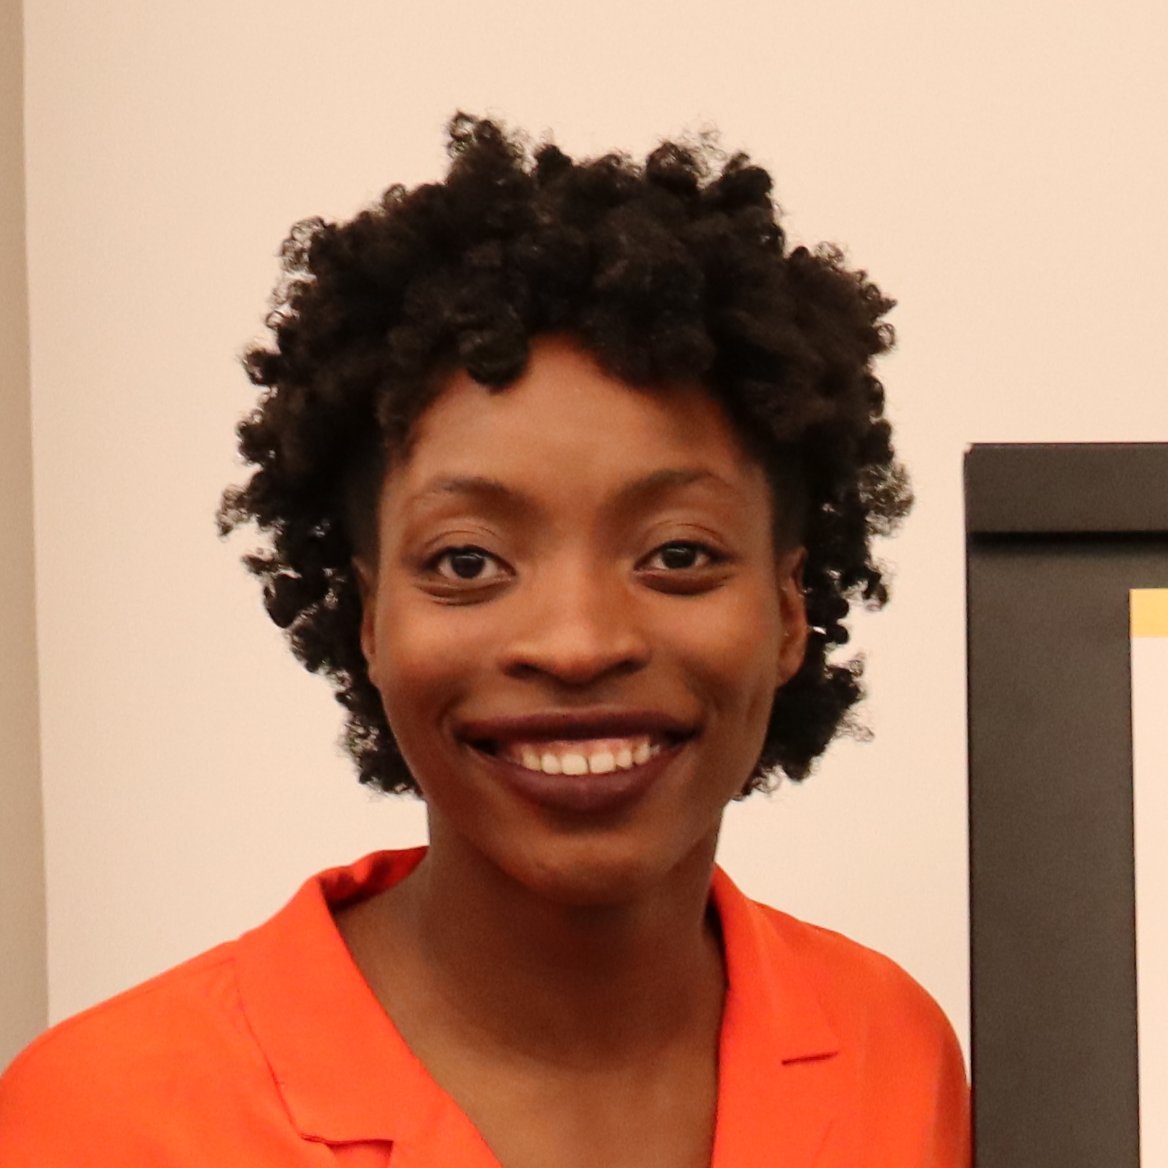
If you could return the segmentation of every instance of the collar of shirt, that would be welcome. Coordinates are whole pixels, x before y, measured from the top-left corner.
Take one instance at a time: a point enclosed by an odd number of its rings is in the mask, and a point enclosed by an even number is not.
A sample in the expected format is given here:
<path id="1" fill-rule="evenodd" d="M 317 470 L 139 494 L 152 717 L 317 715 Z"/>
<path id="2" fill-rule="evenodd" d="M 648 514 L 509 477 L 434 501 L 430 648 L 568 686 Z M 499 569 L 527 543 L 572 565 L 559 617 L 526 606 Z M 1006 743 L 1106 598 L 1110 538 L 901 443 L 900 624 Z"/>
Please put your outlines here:
<path id="1" fill-rule="evenodd" d="M 496 1168 L 496 1162 L 471 1122 L 411 1053 L 360 974 L 334 924 L 330 909 L 374 894 L 401 880 L 419 863 L 426 849 L 375 853 L 346 868 L 331 869 L 309 880 L 282 912 L 238 942 L 237 967 L 242 1006 L 294 1126 L 304 1139 L 336 1145 L 375 1141 L 393 1142 L 395 1166 L 413 1168 L 433 1165 Z M 811 1164 L 831 1122 L 832 1098 L 838 1098 L 839 1044 L 813 988 L 813 978 L 762 907 L 747 899 L 719 868 L 715 871 L 711 898 L 721 921 L 728 985 L 719 1050 L 719 1094 L 713 1168 L 752 1168 L 781 1163 L 796 1168 Z"/>

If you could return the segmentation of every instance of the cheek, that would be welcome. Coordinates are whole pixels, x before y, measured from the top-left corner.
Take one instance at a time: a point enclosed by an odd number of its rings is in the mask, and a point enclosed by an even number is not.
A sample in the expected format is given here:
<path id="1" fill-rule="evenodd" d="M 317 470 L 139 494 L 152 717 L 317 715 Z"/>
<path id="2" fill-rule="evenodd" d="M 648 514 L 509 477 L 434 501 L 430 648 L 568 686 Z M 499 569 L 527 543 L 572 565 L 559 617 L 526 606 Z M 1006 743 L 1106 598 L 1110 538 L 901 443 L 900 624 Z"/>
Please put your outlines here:
<path id="1" fill-rule="evenodd" d="M 431 734 L 440 723 L 442 714 L 464 691 L 470 677 L 469 663 L 482 659 L 468 640 L 457 611 L 434 604 L 405 590 L 398 594 L 392 589 L 384 589 L 379 599 L 375 644 L 378 684 L 389 725 L 404 750 L 409 739 Z"/>
<path id="2" fill-rule="evenodd" d="M 723 713 L 747 721 L 768 719 L 778 681 L 779 646 L 782 632 L 777 603 L 761 590 L 722 599 L 720 603 L 711 603 L 692 619 L 675 622 L 673 637 L 678 653 L 688 663 L 689 671 L 708 692 L 702 696 Z"/>

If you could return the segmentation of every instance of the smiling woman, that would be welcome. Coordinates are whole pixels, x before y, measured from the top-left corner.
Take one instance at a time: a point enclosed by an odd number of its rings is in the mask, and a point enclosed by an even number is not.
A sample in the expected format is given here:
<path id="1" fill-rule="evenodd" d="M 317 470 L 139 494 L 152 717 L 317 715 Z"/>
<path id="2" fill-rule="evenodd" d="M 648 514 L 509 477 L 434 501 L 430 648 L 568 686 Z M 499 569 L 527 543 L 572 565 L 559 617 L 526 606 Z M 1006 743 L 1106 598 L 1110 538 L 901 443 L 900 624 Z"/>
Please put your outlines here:
<path id="1" fill-rule="evenodd" d="M 431 866 L 464 846 L 541 894 L 563 902 L 606 901 L 653 887 L 684 862 L 708 872 L 723 808 L 741 790 L 761 751 L 774 694 L 801 666 L 806 638 L 799 548 L 774 546 L 771 492 L 761 466 L 748 455 L 718 402 L 702 388 L 635 389 L 606 373 L 572 340 L 544 336 L 534 342 L 525 371 L 505 393 L 490 393 L 465 373 L 454 375 L 417 425 L 409 458 L 388 473 L 381 496 L 376 557 L 357 557 L 363 588 L 362 650 L 398 748 L 426 798 L 433 849 Z"/>
<path id="2" fill-rule="evenodd" d="M 459 117 L 451 124 L 452 171 L 442 183 L 389 190 L 380 205 L 346 224 L 302 223 L 284 250 L 289 277 L 271 321 L 274 347 L 251 352 L 247 367 L 265 393 L 239 434 L 254 477 L 224 498 L 223 529 L 254 520 L 271 544 L 248 561 L 301 661 L 330 677 L 349 716 L 347 741 L 363 782 L 426 800 L 429 848 L 377 855 L 316 877 L 268 924 L 49 1032 L 0 1080 L 0 1153 L 7 1164 L 490 1166 L 957 1168 L 968 1163 L 968 1110 L 962 1058 L 941 1011 L 906 974 L 871 950 L 747 900 L 713 862 L 724 807 L 779 777 L 804 778 L 860 696 L 856 669 L 830 661 L 852 598 L 882 604 L 887 594 L 869 540 L 892 529 L 909 504 L 870 361 L 888 347 L 887 300 L 833 250 L 786 249 L 763 170 L 708 145 L 664 144 L 641 165 L 619 155 L 576 164 L 551 144 L 531 152 L 492 123 Z"/>

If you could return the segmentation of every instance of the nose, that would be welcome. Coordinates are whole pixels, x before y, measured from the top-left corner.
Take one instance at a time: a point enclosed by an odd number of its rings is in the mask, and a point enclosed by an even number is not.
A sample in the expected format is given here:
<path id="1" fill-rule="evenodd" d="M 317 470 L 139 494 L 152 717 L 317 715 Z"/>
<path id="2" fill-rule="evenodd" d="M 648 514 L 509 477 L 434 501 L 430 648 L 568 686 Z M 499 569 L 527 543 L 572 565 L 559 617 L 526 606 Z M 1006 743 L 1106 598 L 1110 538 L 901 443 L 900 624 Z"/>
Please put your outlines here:
<path id="1" fill-rule="evenodd" d="M 637 619 L 635 600 L 624 580 L 584 562 L 546 573 L 515 600 L 519 614 L 513 635 L 503 652 L 502 668 L 510 677 L 545 677 L 566 686 L 581 687 L 638 671 L 647 664 L 651 649 Z"/>

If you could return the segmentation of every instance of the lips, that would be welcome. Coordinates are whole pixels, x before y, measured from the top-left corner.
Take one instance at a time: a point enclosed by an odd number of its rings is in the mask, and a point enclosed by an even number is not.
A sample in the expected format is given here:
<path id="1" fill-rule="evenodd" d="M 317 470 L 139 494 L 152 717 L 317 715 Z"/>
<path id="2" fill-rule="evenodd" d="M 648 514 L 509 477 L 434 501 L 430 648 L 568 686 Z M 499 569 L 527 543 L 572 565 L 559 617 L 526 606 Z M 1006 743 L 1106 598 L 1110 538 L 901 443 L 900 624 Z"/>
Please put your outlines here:
<path id="1" fill-rule="evenodd" d="M 656 711 L 596 710 L 555 712 L 470 721 L 459 727 L 459 737 L 495 768 L 502 780 L 519 794 L 553 812 L 598 813 L 617 810 L 641 797 L 682 747 L 696 735 L 696 727 Z"/>

